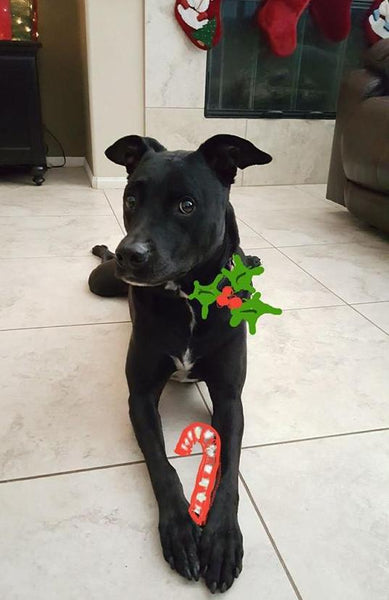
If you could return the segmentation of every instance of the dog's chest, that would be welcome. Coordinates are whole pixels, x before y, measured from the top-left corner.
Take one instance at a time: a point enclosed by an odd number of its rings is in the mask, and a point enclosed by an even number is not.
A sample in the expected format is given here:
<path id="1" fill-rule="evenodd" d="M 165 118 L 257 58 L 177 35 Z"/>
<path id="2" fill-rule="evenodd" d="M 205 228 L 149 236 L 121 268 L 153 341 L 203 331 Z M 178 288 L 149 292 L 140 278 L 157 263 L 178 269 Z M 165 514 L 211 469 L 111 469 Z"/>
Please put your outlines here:
<path id="1" fill-rule="evenodd" d="M 191 378 L 190 374 L 195 364 L 191 348 L 191 343 L 196 323 L 196 320 L 194 312 L 186 296 L 180 292 L 180 294 L 186 306 L 188 313 L 190 335 L 188 339 L 188 344 L 185 350 L 178 356 L 170 355 L 177 370 L 172 374 L 171 379 L 184 383 L 194 382 L 199 381 L 195 378 Z"/>
<path id="2" fill-rule="evenodd" d="M 188 347 L 180 359 L 180 357 L 171 356 L 177 370 L 172 374 L 171 379 L 183 383 L 187 383 L 199 381 L 197 379 L 189 377 L 190 375 L 195 363 L 192 358 L 191 353 L 190 347 Z"/>

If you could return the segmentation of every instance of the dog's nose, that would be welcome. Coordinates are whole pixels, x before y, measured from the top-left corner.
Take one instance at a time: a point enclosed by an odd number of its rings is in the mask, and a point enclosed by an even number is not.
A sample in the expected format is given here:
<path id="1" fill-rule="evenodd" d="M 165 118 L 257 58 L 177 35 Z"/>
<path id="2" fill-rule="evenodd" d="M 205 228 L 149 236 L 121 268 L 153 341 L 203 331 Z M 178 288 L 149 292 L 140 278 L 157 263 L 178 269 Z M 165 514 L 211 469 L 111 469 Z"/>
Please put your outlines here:
<path id="1" fill-rule="evenodd" d="M 144 243 L 139 242 L 128 245 L 119 246 L 116 251 L 116 260 L 120 267 L 131 266 L 129 267 L 136 268 L 142 266 L 146 263 L 149 258 L 150 252 L 148 245 Z"/>

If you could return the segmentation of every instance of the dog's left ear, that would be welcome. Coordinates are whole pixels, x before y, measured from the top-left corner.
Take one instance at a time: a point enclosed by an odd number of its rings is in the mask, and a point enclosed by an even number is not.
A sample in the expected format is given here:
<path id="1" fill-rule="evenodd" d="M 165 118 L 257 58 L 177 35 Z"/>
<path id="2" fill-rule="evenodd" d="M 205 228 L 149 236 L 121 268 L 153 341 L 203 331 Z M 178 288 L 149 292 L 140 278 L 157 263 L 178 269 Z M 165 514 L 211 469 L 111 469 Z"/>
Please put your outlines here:
<path id="1" fill-rule="evenodd" d="M 105 154 L 108 159 L 117 164 L 125 166 L 129 175 L 133 172 L 143 156 L 148 151 L 161 152 L 167 149 L 153 138 L 147 137 L 143 137 L 136 135 L 130 135 L 119 139 L 106 150 Z"/>
<path id="2" fill-rule="evenodd" d="M 268 154 L 258 149 L 250 142 L 237 136 L 224 134 L 219 134 L 210 138 L 201 145 L 198 150 L 204 157 L 210 168 L 214 170 L 220 180 L 223 184 L 228 186 L 233 183 L 237 172 L 237 168 L 244 169 L 249 166 L 267 164 L 272 161 L 272 157 Z"/>

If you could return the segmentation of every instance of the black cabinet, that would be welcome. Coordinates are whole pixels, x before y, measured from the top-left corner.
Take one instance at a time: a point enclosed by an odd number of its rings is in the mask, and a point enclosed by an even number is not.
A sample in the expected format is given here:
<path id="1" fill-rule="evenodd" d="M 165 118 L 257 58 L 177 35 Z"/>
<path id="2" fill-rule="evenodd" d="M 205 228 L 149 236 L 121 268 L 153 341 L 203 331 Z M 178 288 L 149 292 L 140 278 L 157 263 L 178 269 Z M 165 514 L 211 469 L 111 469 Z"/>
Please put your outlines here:
<path id="1" fill-rule="evenodd" d="M 45 147 L 43 136 L 37 65 L 37 54 L 40 44 L 36 42 L 0 41 L 0 167 L 24 166 L 31 167 L 34 182 L 38 185 L 43 184 L 46 167 Z"/>

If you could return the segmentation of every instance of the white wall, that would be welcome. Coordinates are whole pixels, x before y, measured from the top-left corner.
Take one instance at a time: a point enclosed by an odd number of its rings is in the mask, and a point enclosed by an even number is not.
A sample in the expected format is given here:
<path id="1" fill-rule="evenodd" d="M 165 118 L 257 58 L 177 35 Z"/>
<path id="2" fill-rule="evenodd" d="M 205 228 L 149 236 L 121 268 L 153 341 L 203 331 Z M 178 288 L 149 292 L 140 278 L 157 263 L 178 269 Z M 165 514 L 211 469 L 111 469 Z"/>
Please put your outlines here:
<path id="1" fill-rule="evenodd" d="M 274 161 L 265 168 L 255 167 L 247 169 L 239 181 L 246 185 L 271 184 L 324 183 L 327 177 L 334 125 L 333 121 L 320 120 L 264 119 L 205 119 L 204 114 L 206 53 L 192 45 L 175 21 L 173 0 L 145 0 L 146 104 L 146 134 L 156 138 L 170 149 L 194 149 L 206 138 L 217 133 L 232 133 L 249 139 L 261 148 L 273 155 Z"/>
<path id="2" fill-rule="evenodd" d="M 84 0 L 86 29 L 90 123 L 94 184 L 101 186 L 110 184 L 110 178 L 125 177 L 125 169 L 108 161 L 104 155 L 105 149 L 117 139 L 127 134 L 135 134 L 144 135 L 144 4 L 143 0 Z"/>

